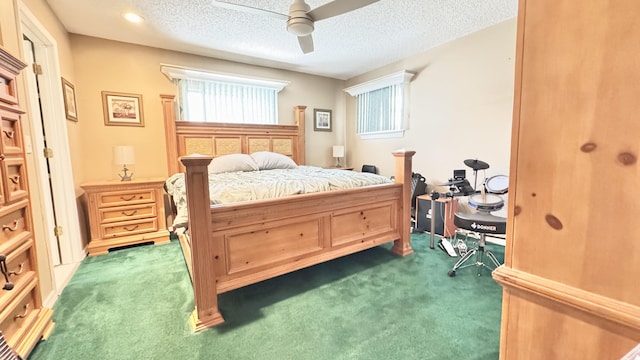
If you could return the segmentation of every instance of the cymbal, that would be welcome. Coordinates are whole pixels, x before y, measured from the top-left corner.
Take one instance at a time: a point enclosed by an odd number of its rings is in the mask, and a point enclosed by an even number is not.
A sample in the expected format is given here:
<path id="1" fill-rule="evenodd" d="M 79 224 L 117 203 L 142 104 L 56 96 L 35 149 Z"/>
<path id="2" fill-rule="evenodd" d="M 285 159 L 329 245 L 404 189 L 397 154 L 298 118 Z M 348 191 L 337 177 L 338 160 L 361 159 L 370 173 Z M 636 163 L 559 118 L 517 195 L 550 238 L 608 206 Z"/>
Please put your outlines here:
<path id="1" fill-rule="evenodd" d="M 489 164 L 480 160 L 476 159 L 466 159 L 468 160 L 464 160 L 464 164 L 473 169 L 474 170 L 482 170 L 487 169 L 489 168 Z"/>
<path id="2" fill-rule="evenodd" d="M 442 184 L 439 184 L 439 186 L 450 186 L 460 184 L 464 182 L 464 180 L 451 180 L 447 182 Z"/>

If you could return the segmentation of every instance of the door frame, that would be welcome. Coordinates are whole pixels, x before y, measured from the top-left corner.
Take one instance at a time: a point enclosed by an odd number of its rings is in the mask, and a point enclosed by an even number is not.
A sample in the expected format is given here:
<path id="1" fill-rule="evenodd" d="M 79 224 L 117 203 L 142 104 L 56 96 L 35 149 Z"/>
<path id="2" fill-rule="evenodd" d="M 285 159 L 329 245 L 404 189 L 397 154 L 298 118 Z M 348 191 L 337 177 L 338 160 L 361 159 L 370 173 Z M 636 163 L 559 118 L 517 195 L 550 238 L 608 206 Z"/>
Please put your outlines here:
<path id="1" fill-rule="evenodd" d="M 42 152 L 44 141 L 42 129 L 43 124 L 32 117 L 28 116 L 33 144 L 36 174 L 29 179 L 30 188 L 36 186 L 44 199 L 52 191 L 56 194 L 55 198 L 56 204 L 55 208 L 58 225 L 63 227 L 63 233 L 60 238 L 61 265 L 71 265 L 71 269 L 61 274 L 52 269 L 54 277 L 54 286 L 58 296 L 81 262 L 86 257 L 80 231 L 78 211 L 67 130 L 67 122 L 65 114 L 57 42 L 24 4 L 20 0 L 19 4 L 20 26 L 20 35 L 24 34 L 40 46 L 41 51 L 35 51 L 39 63 L 42 67 L 43 73 L 38 79 L 40 90 L 42 113 L 47 121 L 43 121 L 49 147 L 54 149 L 54 155 L 49 161 L 51 172 L 51 190 L 49 185 L 46 161 Z M 46 224 L 45 234 L 48 246 L 53 235 L 53 224 Z M 29 113 L 39 110 L 33 100 L 29 100 Z M 45 206 L 50 206 L 51 201 L 43 200 Z M 34 90 L 27 86 L 26 91 L 30 93 Z M 37 209 L 33 208 L 33 214 L 37 213 Z M 52 251 L 47 251 L 49 257 Z"/>

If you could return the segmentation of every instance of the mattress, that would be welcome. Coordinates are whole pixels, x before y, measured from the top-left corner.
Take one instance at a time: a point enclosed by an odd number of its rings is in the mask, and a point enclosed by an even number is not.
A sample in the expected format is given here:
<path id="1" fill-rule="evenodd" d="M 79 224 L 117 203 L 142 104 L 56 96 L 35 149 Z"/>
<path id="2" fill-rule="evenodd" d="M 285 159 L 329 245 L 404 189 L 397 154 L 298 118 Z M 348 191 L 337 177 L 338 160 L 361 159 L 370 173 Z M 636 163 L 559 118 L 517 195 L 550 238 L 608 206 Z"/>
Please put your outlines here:
<path id="1" fill-rule="evenodd" d="M 222 204 L 264 199 L 269 199 L 301 194 L 355 188 L 389 183 L 393 182 L 388 178 L 377 174 L 356 172 L 338 169 L 327 169 L 318 167 L 301 165 L 293 169 L 279 169 L 217 173 L 209 173 L 209 180 L 210 199 L 212 204 Z M 172 196 L 177 209 L 177 214 L 173 223 L 173 228 L 185 227 L 187 222 L 186 193 L 183 172 L 173 175 L 166 180 L 166 189 L 168 194 Z"/>

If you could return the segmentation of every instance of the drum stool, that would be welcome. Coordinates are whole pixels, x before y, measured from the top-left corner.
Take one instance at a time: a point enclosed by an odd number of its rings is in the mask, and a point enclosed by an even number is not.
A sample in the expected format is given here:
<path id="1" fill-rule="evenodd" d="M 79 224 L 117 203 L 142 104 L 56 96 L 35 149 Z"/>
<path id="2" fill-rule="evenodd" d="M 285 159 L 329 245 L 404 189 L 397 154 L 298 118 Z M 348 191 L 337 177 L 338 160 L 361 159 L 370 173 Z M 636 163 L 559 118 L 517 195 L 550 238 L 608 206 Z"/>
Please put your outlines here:
<path id="1" fill-rule="evenodd" d="M 477 275 L 480 276 L 483 267 L 492 271 L 500 265 L 499 261 L 491 251 L 485 249 L 485 238 L 486 234 L 506 234 L 506 218 L 495 216 L 485 211 L 480 211 L 477 213 L 454 213 L 454 223 L 457 227 L 478 233 L 480 237 L 476 248 L 470 249 L 459 259 L 448 273 L 450 277 L 456 276 L 456 270 L 476 265 L 477 269 Z M 493 265 L 493 267 L 487 265 L 484 261 L 485 255 Z M 475 262 L 466 263 L 475 256 Z"/>

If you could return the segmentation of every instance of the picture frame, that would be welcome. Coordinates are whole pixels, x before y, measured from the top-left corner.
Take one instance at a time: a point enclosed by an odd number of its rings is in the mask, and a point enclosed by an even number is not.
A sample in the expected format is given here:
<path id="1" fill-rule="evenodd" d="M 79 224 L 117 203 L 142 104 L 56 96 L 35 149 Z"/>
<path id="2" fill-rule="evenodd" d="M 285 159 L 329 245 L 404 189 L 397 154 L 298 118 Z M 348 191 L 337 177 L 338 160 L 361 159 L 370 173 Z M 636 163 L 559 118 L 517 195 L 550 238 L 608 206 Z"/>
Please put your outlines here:
<path id="1" fill-rule="evenodd" d="M 105 125 L 112 126 L 133 126 L 144 127 L 144 120 L 142 95 L 138 94 L 122 93 L 118 92 L 102 91 L 102 98 L 104 118 Z"/>
<path id="2" fill-rule="evenodd" d="M 74 85 L 62 77 L 61 79 L 62 83 L 63 96 L 64 100 L 64 106 L 66 118 L 71 121 L 78 122 L 77 107 L 75 91 Z"/>
<path id="3" fill-rule="evenodd" d="M 332 110 L 324 109 L 314 109 L 314 131 L 328 131 L 328 132 L 332 131 Z"/>

